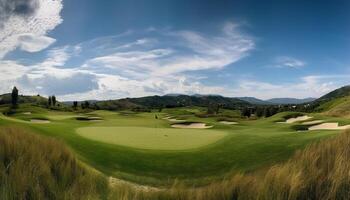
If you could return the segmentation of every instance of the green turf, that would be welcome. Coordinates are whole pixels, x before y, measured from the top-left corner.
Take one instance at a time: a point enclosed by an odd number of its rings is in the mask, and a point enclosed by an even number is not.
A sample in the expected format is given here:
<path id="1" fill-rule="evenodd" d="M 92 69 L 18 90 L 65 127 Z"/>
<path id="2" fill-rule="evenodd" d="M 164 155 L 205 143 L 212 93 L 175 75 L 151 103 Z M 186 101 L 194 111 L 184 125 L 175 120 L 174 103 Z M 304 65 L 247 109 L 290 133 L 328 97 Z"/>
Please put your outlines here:
<path id="1" fill-rule="evenodd" d="M 161 128 L 155 127 L 151 128 L 141 127 L 83 127 L 76 130 L 78 134 L 89 139 L 107 143 L 143 149 L 164 150 L 184 150 L 193 149 L 214 143 L 223 138 L 226 134 L 225 132 L 213 130 L 205 130 L 183 129 L 182 130 L 170 128 Z"/>
<path id="2" fill-rule="evenodd" d="M 162 113 L 137 113 L 129 111 L 121 112 L 99 111 L 85 114 L 69 112 L 43 111 L 32 107 L 25 110 L 34 113 L 33 115 L 24 115 L 20 114 L 9 117 L 0 116 L 0 125 L 10 125 L 23 127 L 45 135 L 58 138 L 66 142 L 77 154 L 81 160 L 108 175 L 138 182 L 153 184 L 166 184 L 177 178 L 178 179 L 186 180 L 190 183 L 202 182 L 226 175 L 227 173 L 240 171 L 247 172 L 257 170 L 288 159 L 298 149 L 302 148 L 310 142 L 334 135 L 340 131 L 314 131 L 298 132 L 292 127 L 297 124 L 279 124 L 275 121 L 285 121 L 283 117 L 292 113 L 280 113 L 270 118 L 257 120 L 242 120 L 231 111 L 223 110 L 226 114 L 233 113 L 229 117 L 240 124 L 234 125 L 226 125 L 218 122 L 218 117 L 203 118 L 195 116 L 195 112 L 202 112 L 206 109 L 198 108 L 164 109 Z M 118 130 L 118 134 L 123 140 L 116 139 L 100 141 L 88 139 L 76 133 L 77 130 L 99 130 L 104 127 L 113 127 L 112 129 Z M 203 122 L 214 127 L 208 130 L 170 129 L 171 122 L 162 119 L 165 115 L 169 115 L 190 121 Z M 169 144 L 164 143 L 164 137 L 155 137 L 151 132 L 156 129 L 160 132 L 170 130 L 178 136 L 184 133 L 184 138 L 180 137 L 173 141 L 169 139 Z M 331 121 L 338 121 L 342 124 L 349 124 L 350 120 L 341 118 L 333 118 L 316 114 L 312 114 L 315 120 L 320 119 Z M 38 116 L 49 119 L 52 123 L 44 124 L 35 124 L 28 122 L 29 118 Z M 76 120 L 76 116 L 94 116 L 101 117 L 103 121 L 82 121 Z M 206 135 L 209 131 L 226 137 L 213 139 L 199 134 Z M 200 137 L 204 141 L 198 141 L 189 137 Z M 147 133 L 147 137 L 141 138 L 136 136 Z M 137 139 L 132 141 L 131 136 Z M 101 139 L 105 136 L 97 136 Z M 180 138 L 185 142 L 179 142 Z"/>

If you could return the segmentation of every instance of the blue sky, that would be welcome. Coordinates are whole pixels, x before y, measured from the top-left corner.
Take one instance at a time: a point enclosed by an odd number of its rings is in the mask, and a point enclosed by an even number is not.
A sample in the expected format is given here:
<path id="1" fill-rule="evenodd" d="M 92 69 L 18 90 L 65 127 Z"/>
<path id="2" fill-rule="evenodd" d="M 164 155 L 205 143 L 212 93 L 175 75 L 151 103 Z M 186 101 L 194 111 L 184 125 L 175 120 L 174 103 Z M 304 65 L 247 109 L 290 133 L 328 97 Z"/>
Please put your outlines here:
<path id="1" fill-rule="evenodd" d="M 175 93 L 194 94 L 218 94 L 226 96 L 253 96 L 264 99 L 276 97 L 318 97 L 336 88 L 350 83 L 350 2 L 345 0 L 327 1 L 297 1 L 224 0 L 218 1 L 210 0 L 102 0 L 4 0 L 4 4 L 0 8 L 0 82 L 0 93 L 8 92 L 15 85 L 25 94 L 57 95 L 61 100 L 106 99 Z"/>

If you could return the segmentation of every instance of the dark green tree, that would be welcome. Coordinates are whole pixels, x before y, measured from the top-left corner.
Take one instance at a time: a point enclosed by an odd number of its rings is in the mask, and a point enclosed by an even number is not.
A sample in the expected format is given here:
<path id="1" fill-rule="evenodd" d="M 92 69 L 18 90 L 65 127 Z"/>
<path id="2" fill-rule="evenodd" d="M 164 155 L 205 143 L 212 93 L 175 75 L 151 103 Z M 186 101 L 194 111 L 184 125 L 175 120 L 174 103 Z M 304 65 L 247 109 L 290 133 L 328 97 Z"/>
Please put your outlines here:
<path id="1" fill-rule="evenodd" d="M 257 107 L 256 111 L 256 115 L 258 118 L 263 117 L 264 113 L 264 109 L 261 107 Z"/>
<path id="2" fill-rule="evenodd" d="M 16 107 L 18 103 L 18 89 L 15 87 L 14 87 L 11 94 L 11 102 L 13 107 Z"/>
<path id="3" fill-rule="evenodd" d="M 208 107 L 207 108 L 207 114 L 218 114 L 219 112 L 219 108 L 220 108 L 218 104 L 214 103 L 209 103 Z"/>
<path id="4" fill-rule="evenodd" d="M 52 101 L 52 105 L 55 106 L 56 106 L 56 97 L 54 95 L 51 97 Z"/>
<path id="5" fill-rule="evenodd" d="M 76 109 L 77 109 L 78 105 L 78 103 L 79 102 L 75 101 L 73 103 L 73 108 Z"/>
<path id="6" fill-rule="evenodd" d="M 50 95 L 48 98 L 48 107 L 51 107 L 52 103 L 52 99 Z"/>
<path id="7" fill-rule="evenodd" d="M 247 107 L 244 107 L 241 112 L 241 115 L 244 117 L 250 118 L 250 117 L 252 113 L 251 114 L 251 109 Z"/>

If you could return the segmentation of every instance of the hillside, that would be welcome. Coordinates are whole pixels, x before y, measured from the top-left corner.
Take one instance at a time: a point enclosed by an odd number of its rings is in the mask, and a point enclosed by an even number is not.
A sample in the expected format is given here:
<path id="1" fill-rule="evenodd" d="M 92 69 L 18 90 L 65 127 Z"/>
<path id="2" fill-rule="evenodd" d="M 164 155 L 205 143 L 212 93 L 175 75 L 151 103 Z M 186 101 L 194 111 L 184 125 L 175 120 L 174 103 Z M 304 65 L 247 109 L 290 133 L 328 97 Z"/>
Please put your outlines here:
<path id="1" fill-rule="evenodd" d="M 236 97 L 239 99 L 243 101 L 249 102 L 249 103 L 257 105 L 265 105 L 270 104 L 269 102 L 253 97 Z"/>
<path id="2" fill-rule="evenodd" d="M 317 106 L 315 110 L 315 111 L 324 113 L 327 115 L 338 117 L 350 117 L 350 86 L 344 86 L 329 93 L 325 95 L 314 101 L 314 102 Z"/>
<path id="3" fill-rule="evenodd" d="M 25 103 L 31 103 L 39 105 L 46 105 L 47 103 L 47 98 L 40 96 L 39 95 L 35 96 L 19 95 L 18 98 L 18 103 L 22 104 Z M 9 93 L 5 94 L 0 95 L 0 105 L 7 104 L 11 104 L 11 94 Z"/>
<path id="4" fill-rule="evenodd" d="M 114 110 L 127 109 L 131 109 L 140 107 L 147 108 L 169 108 L 173 107 L 194 106 L 200 106 L 205 107 L 211 104 L 216 104 L 220 105 L 224 108 L 234 109 L 239 108 L 243 106 L 249 105 L 251 104 L 247 102 L 236 98 L 231 98 L 211 95 L 207 96 L 195 96 L 181 95 L 177 95 L 171 96 L 168 95 L 164 96 L 151 96 L 136 98 L 128 98 L 116 100 L 100 101 L 96 104 L 102 109 Z"/>

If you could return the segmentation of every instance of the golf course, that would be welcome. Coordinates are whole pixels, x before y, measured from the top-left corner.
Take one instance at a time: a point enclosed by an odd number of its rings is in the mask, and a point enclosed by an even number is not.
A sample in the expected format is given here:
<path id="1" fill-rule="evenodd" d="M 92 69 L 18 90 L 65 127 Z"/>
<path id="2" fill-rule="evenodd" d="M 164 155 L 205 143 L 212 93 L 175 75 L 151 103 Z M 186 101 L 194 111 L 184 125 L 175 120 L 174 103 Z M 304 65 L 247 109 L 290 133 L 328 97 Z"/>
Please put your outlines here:
<path id="1" fill-rule="evenodd" d="M 86 112 L 65 112 L 46 109 L 24 104 L 18 107 L 15 114 L 8 116 L 0 115 L 0 126 L 14 126 L 32 131 L 38 134 L 56 138 L 63 141 L 75 152 L 79 159 L 107 176 L 124 180 L 143 185 L 162 186 L 169 186 L 176 180 L 180 180 L 187 184 L 204 185 L 212 181 L 218 180 L 236 173 L 253 173 L 261 171 L 274 164 L 288 160 L 296 151 L 302 149 L 309 143 L 334 136 L 340 132 L 339 130 L 307 130 L 307 127 L 312 127 L 316 124 L 336 122 L 345 125 L 350 124 L 350 120 L 337 117 L 331 117 L 320 114 L 291 112 L 282 112 L 271 117 L 252 120 L 240 117 L 235 110 L 221 110 L 230 116 L 229 120 L 236 123 L 224 123 L 217 117 L 199 117 L 195 114 L 202 112 L 206 108 L 196 107 L 185 107 L 164 109 L 160 112 L 155 110 L 150 112 L 116 111 L 99 110 Z M 305 116 L 309 117 L 300 120 L 288 121 L 295 116 Z M 181 125 L 181 129 L 173 125 Z"/>

